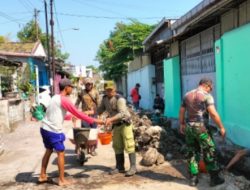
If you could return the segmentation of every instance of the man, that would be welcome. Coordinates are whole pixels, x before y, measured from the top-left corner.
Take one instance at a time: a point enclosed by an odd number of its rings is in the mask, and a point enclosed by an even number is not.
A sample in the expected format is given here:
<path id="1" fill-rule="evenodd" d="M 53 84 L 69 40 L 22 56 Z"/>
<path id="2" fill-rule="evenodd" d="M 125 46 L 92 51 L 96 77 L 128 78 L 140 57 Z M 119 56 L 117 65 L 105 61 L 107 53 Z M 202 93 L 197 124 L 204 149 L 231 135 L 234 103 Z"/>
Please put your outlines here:
<path id="1" fill-rule="evenodd" d="M 100 103 L 100 101 L 99 94 L 97 90 L 93 88 L 94 84 L 93 80 L 91 78 L 87 77 L 84 81 L 85 89 L 84 89 L 79 92 L 78 97 L 75 104 L 77 108 L 81 104 L 82 111 L 86 114 L 92 117 L 97 118 L 97 115 L 93 114 L 96 112 L 97 107 Z M 88 144 L 88 148 L 90 152 L 89 152 L 92 156 L 96 156 L 97 154 L 95 150 L 97 146 L 97 141 L 90 141 Z M 97 126 L 94 122 L 94 124 L 89 124 L 85 121 L 82 121 L 82 127 L 85 128 L 97 128 Z"/>
<path id="2" fill-rule="evenodd" d="M 188 148 L 189 164 L 189 168 L 191 176 L 190 186 L 196 186 L 198 182 L 198 164 L 200 157 L 200 153 L 202 150 L 204 161 L 206 165 L 207 169 L 210 174 L 210 186 L 215 186 L 224 183 L 224 179 L 219 175 L 220 169 L 216 160 L 215 151 L 215 145 L 210 135 L 207 130 L 209 119 L 209 115 L 218 126 L 223 139 L 225 136 L 225 129 L 217 112 L 214 105 L 214 99 L 210 93 L 213 89 L 213 85 L 211 79 L 204 78 L 200 80 L 198 88 L 191 91 L 187 93 L 184 97 L 183 102 L 180 109 L 179 116 L 180 128 L 180 132 L 185 135 L 186 141 Z M 185 114 L 187 111 L 187 117 L 185 121 Z"/>
<path id="3" fill-rule="evenodd" d="M 103 98 L 100 107 L 98 107 L 97 112 L 99 115 L 105 111 L 110 115 L 106 120 L 106 126 L 112 125 L 113 131 L 113 148 L 115 152 L 116 164 L 116 168 L 110 172 L 110 174 L 125 173 L 124 162 L 124 150 L 129 154 L 130 168 L 126 173 L 125 176 L 133 176 L 136 172 L 136 163 L 135 144 L 133 132 L 133 126 L 130 117 L 131 117 L 126 105 L 126 100 L 122 97 L 116 93 L 116 88 L 114 83 L 109 83 L 105 88 L 106 94 Z"/>
<path id="4" fill-rule="evenodd" d="M 59 186 L 68 185 L 72 183 L 64 178 L 64 152 L 65 148 L 64 146 L 65 136 L 62 130 L 63 128 L 63 122 L 67 111 L 71 112 L 75 116 L 91 124 L 96 123 L 103 123 L 102 121 L 94 118 L 89 117 L 82 113 L 77 110 L 67 97 L 72 93 L 72 82 L 68 79 L 63 79 L 59 82 L 60 94 L 53 96 L 49 105 L 46 111 L 46 115 L 42 122 L 42 125 L 40 130 L 46 150 L 42 160 L 41 172 L 39 177 L 38 182 L 42 183 L 48 181 L 48 178 L 46 174 L 46 171 L 50 157 L 54 149 L 57 153 L 58 159 L 59 177 L 58 184 Z"/>
<path id="5" fill-rule="evenodd" d="M 165 108 L 164 101 L 160 96 L 159 94 L 156 94 L 156 96 L 154 100 L 154 103 L 153 108 L 157 110 L 160 110 L 162 114 L 164 111 L 164 106 Z"/>
<path id="6" fill-rule="evenodd" d="M 139 109 L 139 104 L 141 97 L 139 93 L 140 84 L 138 83 L 136 83 L 135 87 L 132 89 L 130 95 L 132 99 L 132 102 L 136 111 Z"/>

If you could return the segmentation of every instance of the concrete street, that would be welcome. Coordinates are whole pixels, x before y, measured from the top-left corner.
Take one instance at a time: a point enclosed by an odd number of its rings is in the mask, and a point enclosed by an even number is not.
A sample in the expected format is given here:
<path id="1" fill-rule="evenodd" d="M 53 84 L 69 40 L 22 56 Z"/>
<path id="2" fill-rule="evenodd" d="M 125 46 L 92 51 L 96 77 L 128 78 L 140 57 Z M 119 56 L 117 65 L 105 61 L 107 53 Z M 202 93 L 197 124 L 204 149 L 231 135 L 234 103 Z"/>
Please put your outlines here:
<path id="1" fill-rule="evenodd" d="M 65 170 L 67 178 L 73 178 L 77 183 L 73 185 L 65 187 L 60 187 L 54 184 L 42 184 L 38 185 L 36 182 L 39 175 L 41 161 L 44 150 L 42 140 L 39 131 L 40 122 L 33 122 L 29 121 L 21 124 L 14 132 L 2 136 L 5 147 L 5 151 L 0 157 L 0 190 L 39 190 L 70 189 L 79 190 L 85 189 L 120 190 L 139 189 L 150 190 L 154 189 L 163 190 L 178 190 L 209 189 L 209 178 L 207 174 L 201 175 L 201 179 L 198 187 L 190 187 L 188 184 L 185 162 L 176 160 L 178 161 L 165 162 L 163 165 L 150 167 L 143 167 L 138 164 L 138 173 L 133 177 L 127 178 L 120 174 L 113 176 L 108 175 L 108 170 L 114 166 L 114 154 L 111 145 L 99 145 L 97 150 L 98 156 L 94 157 L 90 157 L 89 161 L 84 166 L 80 166 L 76 159 L 74 152 L 74 147 L 67 139 L 66 144 L 66 159 Z M 57 167 L 56 154 L 53 154 L 48 167 L 48 175 L 56 180 L 58 175 Z M 69 130 L 71 126 L 71 122 L 67 121 L 65 123 L 65 131 Z M 226 185 L 222 185 L 213 189 L 228 189 L 228 184 Z M 129 169 L 128 157 L 126 157 L 126 169 Z M 140 161 L 140 155 L 136 161 Z M 238 189 L 231 185 L 230 185 L 231 188 Z"/>

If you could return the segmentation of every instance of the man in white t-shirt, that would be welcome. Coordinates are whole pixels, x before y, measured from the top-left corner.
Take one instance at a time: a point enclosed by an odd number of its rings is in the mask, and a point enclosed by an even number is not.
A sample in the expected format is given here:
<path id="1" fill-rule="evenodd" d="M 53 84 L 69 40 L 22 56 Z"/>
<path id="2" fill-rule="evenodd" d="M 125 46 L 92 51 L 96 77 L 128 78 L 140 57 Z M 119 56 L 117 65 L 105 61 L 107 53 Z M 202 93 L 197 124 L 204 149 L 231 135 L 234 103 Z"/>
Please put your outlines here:
<path id="1" fill-rule="evenodd" d="M 64 157 L 65 153 L 64 152 L 65 148 L 64 146 L 65 136 L 62 130 L 63 128 L 63 122 L 67 111 L 68 111 L 78 118 L 85 121 L 90 124 L 96 123 L 103 124 L 104 121 L 90 117 L 79 111 L 71 102 L 67 97 L 72 93 L 72 89 L 73 87 L 71 81 L 68 79 L 62 79 L 59 83 L 60 92 L 61 93 L 53 96 L 49 105 L 46 110 L 46 114 L 42 122 L 41 130 L 40 130 L 44 145 L 46 149 L 45 153 L 42 160 L 41 172 L 38 181 L 40 183 L 48 182 L 48 178 L 46 174 L 46 171 L 50 157 L 54 149 L 57 153 L 58 159 L 59 176 L 58 185 L 61 186 L 68 185 L 72 183 L 71 181 L 65 179 L 64 174 Z"/>

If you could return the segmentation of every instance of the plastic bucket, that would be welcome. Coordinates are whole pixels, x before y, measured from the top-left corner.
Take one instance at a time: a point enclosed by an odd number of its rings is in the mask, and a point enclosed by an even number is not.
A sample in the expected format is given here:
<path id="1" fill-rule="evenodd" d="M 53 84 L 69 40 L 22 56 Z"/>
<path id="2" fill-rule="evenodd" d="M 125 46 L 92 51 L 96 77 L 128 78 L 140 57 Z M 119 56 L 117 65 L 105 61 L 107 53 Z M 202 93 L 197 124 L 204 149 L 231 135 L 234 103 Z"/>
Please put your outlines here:
<path id="1" fill-rule="evenodd" d="M 204 163 L 204 160 L 200 160 L 199 163 L 198 168 L 199 166 L 199 171 L 202 173 L 207 173 L 205 161 Z"/>
<path id="2" fill-rule="evenodd" d="M 99 133 L 98 136 L 102 145 L 105 145 L 110 144 L 110 143 L 112 139 L 112 133 L 111 132 L 108 132 L 104 133 Z"/>

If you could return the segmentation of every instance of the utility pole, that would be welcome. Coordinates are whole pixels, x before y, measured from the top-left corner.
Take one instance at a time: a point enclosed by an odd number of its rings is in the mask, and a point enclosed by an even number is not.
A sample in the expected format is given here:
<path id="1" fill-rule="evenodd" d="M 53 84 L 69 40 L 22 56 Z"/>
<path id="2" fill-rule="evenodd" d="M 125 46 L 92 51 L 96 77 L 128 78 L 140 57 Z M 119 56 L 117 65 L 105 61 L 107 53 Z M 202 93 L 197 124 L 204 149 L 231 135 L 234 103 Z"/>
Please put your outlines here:
<path id="1" fill-rule="evenodd" d="M 37 42 L 39 38 L 38 37 L 38 15 L 39 11 L 36 9 L 34 9 L 34 16 L 35 20 L 36 34 L 36 40 Z"/>
<path id="2" fill-rule="evenodd" d="M 56 88 L 55 81 L 55 66 L 54 51 L 54 27 L 53 12 L 53 0 L 50 0 L 50 8 L 51 18 L 50 22 L 51 28 L 51 55 L 52 59 L 51 62 L 52 68 L 52 72 L 53 88 L 52 87 L 53 91 L 52 93 L 54 96 Z"/>
<path id="3" fill-rule="evenodd" d="M 47 58 L 48 56 L 47 61 L 48 66 L 49 70 L 48 68 L 49 81 L 50 85 L 52 85 L 52 81 L 51 83 L 53 75 L 52 71 L 52 67 L 50 59 L 51 58 L 50 51 L 49 35 L 48 17 L 47 5 L 47 1 L 45 0 L 44 1 L 45 16 L 46 30 L 46 36 L 47 52 Z M 52 88 L 50 89 L 51 91 L 52 93 Z"/>

